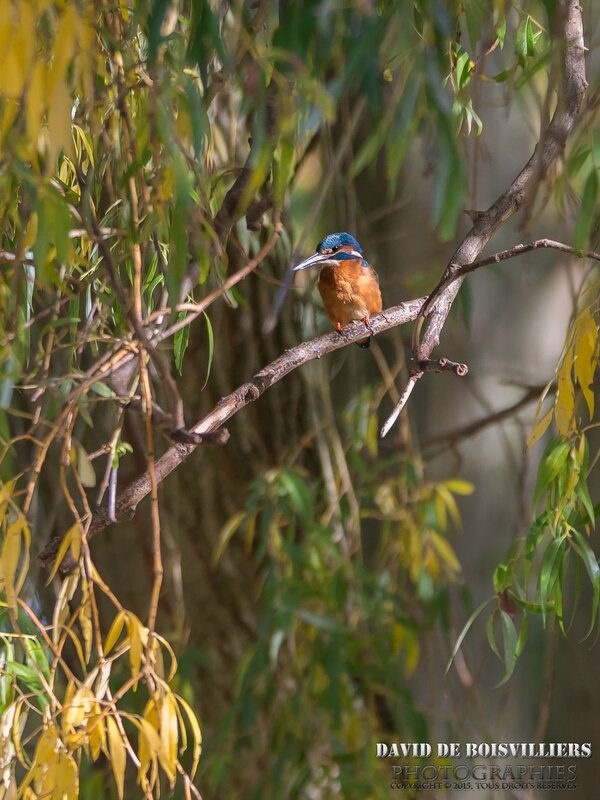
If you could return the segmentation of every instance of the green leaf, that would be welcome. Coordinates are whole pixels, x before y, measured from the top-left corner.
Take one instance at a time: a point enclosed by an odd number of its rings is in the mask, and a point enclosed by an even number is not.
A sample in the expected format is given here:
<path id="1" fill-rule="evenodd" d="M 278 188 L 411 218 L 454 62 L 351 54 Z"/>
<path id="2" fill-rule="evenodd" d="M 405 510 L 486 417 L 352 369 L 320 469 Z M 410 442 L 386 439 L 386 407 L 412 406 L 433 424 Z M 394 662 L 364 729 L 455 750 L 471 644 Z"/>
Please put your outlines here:
<path id="1" fill-rule="evenodd" d="M 503 651 L 505 670 L 504 675 L 496 687 L 497 688 L 507 682 L 510 678 L 514 670 L 518 656 L 518 646 L 519 638 L 511 616 L 507 612 L 500 610 L 500 616 L 503 645 Z"/>
<path id="2" fill-rule="evenodd" d="M 90 389 L 95 393 L 104 398 L 108 399 L 112 399 L 116 397 L 115 392 L 103 382 L 98 381 L 91 384 Z"/>
<path id="3" fill-rule="evenodd" d="M 91 488 L 96 485 L 96 474 L 92 463 L 87 452 L 81 443 L 77 440 L 73 440 L 73 445 L 75 449 L 76 457 L 76 467 L 81 483 L 84 487 Z"/>
<path id="4" fill-rule="evenodd" d="M 452 653 L 445 670 L 445 674 L 448 673 L 455 658 L 468 632 L 475 621 L 484 609 L 495 597 L 490 597 L 474 610 L 468 619 L 459 635 L 452 651 Z"/>
<path id="5" fill-rule="evenodd" d="M 205 139 L 210 133 L 210 123 L 204 102 L 197 85 L 197 82 L 193 80 L 188 76 L 184 74 L 183 78 L 192 133 L 194 152 L 196 157 L 201 158 L 203 151 L 203 144 Z"/>
<path id="6" fill-rule="evenodd" d="M 50 681 L 50 669 L 48 661 L 48 652 L 37 639 L 29 638 L 23 638 L 22 641 L 27 654 L 27 659 L 31 666 L 36 666 L 47 680 Z"/>
<path id="7" fill-rule="evenodd" d="M 582 475 L 576 486 L 576 494 L 583 507 L 592 527 L 595 527 L 596 516 L 596 512 L 589 492 L 589 488 L 586 480 Z"/>
<path id="8" fill-rule="evenodd" d="M 42 689 L 42 685 L 36 668 L 32 666 L 22 664 L 16 661 L 6 661 L 6 670 L 16 676 L 18 680 L 34 694 L 39 695 Z"/>
<path id="9" fill-rule="evenodd" d="M 39 280 L 43 283 L 58 280 L 58 274 L 49 258 L 50 249 L 53 244 L 56 251 L 56 257 L 59 262 L 65 264 L 69 262 L 71 249 L 69 237 L 69 232 L 71 225 L 71 215 L 67 204 L 67 200 L 53 191 L 47 190 L 39 193 L 36 206 L 38 217 L 37 235 L 33 248 L 36 270 Z"/>
<path id="10" fill-rule="evenodd" d="M 191 6 L 192 10 L 189 30 L 190 34 L 186 56 L 188 63 L 197 64 L 204 86 L 207 86 L 208 70 L 208 65 L 215 53 L 222 62 L 225 58 L 224 44 L 220 33 L 219 22 L 208 0 L 192 0 Z"/>
<path id="11" fill-rule="evenodd" d="M 581 205 L 577 217 L 574 236 L 574 246 L 576 249 L 583 250 L 589 246 L 591 232 L 596 210 L 597 203 L 598 183 L 597 170 L 594 166 L 588 176 L 585 184 L 581 200 Z"/>
<path id="12" fill-rule="evenodd" d="M 524 67 L 528 57 L 535 55 L 535 39 L 531 19 L 528 15 L 521 23 L 517 31 L 516 42 L 516 49 L 520 64 Z"/>
<path id="13" fill-rule="evenodd" d="M 508 564 L 499 564 L 495 571 L 493 578 L 494 591 L 499 594 L 511 586 L 512 570 L 511 566 Z"/>
<path id="14" fill-rule="evenodd" d="M 540 569 L 539 582 L 539 590 L 540 602 L 544 611 L 553 592 L 554 587 L 562 565 L 562 559 L 564 555 L 566 540 L 564 536 L 558 536 L 552 538 L 548 546 L 545 551 Z"/>
<path id="15" fill-rule="evenodd" d="M 590 145 L 582 145 L 567 159 L 567 167 L 568 173 L 571 178 L 575 178 L 590 156 L 591 150 Z"/>
<path id="16" fill-rule="evenodd" d="M 206 387 L 211 371 L 214 353 L 214 335 L 212 325 L 209 317 L 207 313 L 203 311 L 203 315 L 206 323 L 208 340 L 208 352 L 207 361 L 208 359 L 206 377 L 204 383 L 201 389 L 202 391 Z"/>
<path id="17" fill-rule="evenodd" d="M 538 615 L 543 615 L 547 612 L 554 609 L 554 602 L 550 601 L 544 605 L 523 599 L 515 594 L 511 593 L 511 597 L 514 599 L 515 603 L 524 609 Z"/>
<path id="18" fill-rule="evenodd" d="M 174 358 L 177 371 L 182 375 L 182 366 L 183 360 L 189 341 L 190 326 L 187 325 L 176 332 L 174 336 Z M 177 319 L 178 321 L 185 318 L 186 312 L 179 312 Z"/>
<path id="19" fill-rule="evenodd" d="M 471 75 L 473 64 L 467 51 L 463 50 L 458 57 L 456 63 L 456 82 L 459 90 L 465 87 L 469 83 Z"/>
<path id="20" fill-rule="evenodd" d="M 168 289 L 172 307 L 179 301 L 181 286 L 186 275 L 188 266 L 188 210 L 192 203 L 191 191 L 192 187 L 192 176 L 187 167 L 184 159 L 181 155 L 174 159 L 173 174 L 174 194 L 169 235 L 169 268 L 166 273 Z"/>
<path id="21" fill-rule="evenodd" d="M 466 178 L 463 161 L 458 152 L 450 130 L 445 123 L 438 144 L 438 156 L 434 187 L 434 221 L 439 227 L 441 239 L 448 240 L 455 234 L 458 218 L 463 209 L 466 186 Z"/>
<path id="22" fill-rule="evenodd" d="M 493 653 L 502 661 L 502 658 L 495 637 L 494 628 L 495 616 L 493 613 L 488 619 L 486 626 L 486 632 L 488 643 Z"/>
<path id="23" fill-rule="evenodd" d="M 277 207 L 283 207 L 287 187 L 293 172 L 294 158 L 294 145 L 292 140 L 283 139 L 278 146 L 276 153 L 274 172 L 274 195 Z"/>
<path id="24" fill-rule="evenodd" d="M 303 620 L 318 629 L 332 633 L 346 633 L 346 628 L 334 619 L 317 614 L 302 608 L 298 609 L 295 609 L 295 614 Z"/>
<path id="25" fill-rule="evenodd" d="M 163 41 L 163 37 L 161 32 L 164 20 L 167 13 L 171 6 L 170 0 L 154 0 L 151 6 L 146 25 L 146 29 L 148 45 L 148 59 L 150 66 L 155 63 L 160 45 Z"/>
<path id="26" fill-rule="evenodd" d="M 592 613 L 589 630 L 584 638 L 589 637 L 595 625 L 600 599 L 600 568 L 596 557 L 586 538 L 580 532 L 575 530 L 573 534 L 572 544 L 585 566 L 591 581 L 593 590 Z"/>
<path id="27" fill-rule="evenodd" d="M 534 493 L 534 506 L 538 502 L 542 494 L 567 466 L 567 462 L 571 448 L 570 442 L 561 438 L 557 438 L 550 442 L 538 470 L 538 476 L 536 486 Z"/>

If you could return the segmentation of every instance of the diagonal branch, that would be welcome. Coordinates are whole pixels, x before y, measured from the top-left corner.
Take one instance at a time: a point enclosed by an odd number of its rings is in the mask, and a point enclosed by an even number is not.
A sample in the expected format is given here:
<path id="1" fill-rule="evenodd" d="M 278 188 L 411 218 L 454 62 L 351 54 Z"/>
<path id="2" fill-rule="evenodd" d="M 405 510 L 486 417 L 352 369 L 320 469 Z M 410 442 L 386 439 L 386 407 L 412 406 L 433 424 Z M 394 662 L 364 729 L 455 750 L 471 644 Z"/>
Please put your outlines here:
<path id="1" fill-rule="evenodd" d="M 437 345 L 452 305 L 464 277 L 458 271 L 475 261 L 496 231 L 523 206 L 529 193 L 541 176 L 545 176 L 551 167 L 563 154 L 567 140 L 573 129 L 581 108 L 587 85 L 585 74 L 585 52 L 583 36 L 582 10 L 578 0 L 562 0 L 555 5 L 555 41 L 562 50 L 560 68 L 561 74 L 557 89 L 557 104 L 553 117 L 542 133 L 532 156 L 504 193 L 485 211 L 477 215 L 473 226 L 456 250 L 445 270 L 442 281 L 450 279 L 447 286 L 430 309 L 429 324 L 421 340 L 421 331 L 424 320 L 424 312 L 420 313 L 415 328 L 413 351 L 413 372 L 409 386 L 402 394 L 405 403 L 416 382 L 423 374 L 419 369 L 419 362 L 428 360 Z M 403 408 L 399 402 L 392 415 L 395 419 Z M 391 424 L 386 423 L 383 429 L 387 431 Z M 457 273 L 461 276 L 451 281 Z"/>
<path id="2" fill-rule="evenodd" d="M 250 380 L 219 401 L 213 410 L 189 430 L 193 434 L 198 434 L 198 442 L 175 442 L 154 465 L 155 479 L 158 485 L 195 450 L 199 443 L 207 439 L 209 435 L 221 431 L 224 424 L 247 405 L 256 400 L 273 385 L 303 364 L 346 346 L 364 339 L 364 323 L 359 321 L 346 327 L 342 334 L 333 332 L 302 343 L 286 351 L 279 357 L 261 370 Z M 100 532 L 113 522 L 131 518 L 141 500 L 150 493 L 152 486 L 150 474 L 146 471 L 122 490 L 117 498 L 114 510 L 115 519 L 111 519 L 107 508 L 95 511 L 88 532 L 88 538 Z M 370 319 L 370 324 L 374 335 L 416 319 L 425 298 L 418 298 L 388 309 Z M 62 537 L 54 537 L 38 555 L 38 561 L 44 566 L 54 562 Z M 72 566 L 65 561 L 62 566 L 62 570 L 67 570 Z"/>

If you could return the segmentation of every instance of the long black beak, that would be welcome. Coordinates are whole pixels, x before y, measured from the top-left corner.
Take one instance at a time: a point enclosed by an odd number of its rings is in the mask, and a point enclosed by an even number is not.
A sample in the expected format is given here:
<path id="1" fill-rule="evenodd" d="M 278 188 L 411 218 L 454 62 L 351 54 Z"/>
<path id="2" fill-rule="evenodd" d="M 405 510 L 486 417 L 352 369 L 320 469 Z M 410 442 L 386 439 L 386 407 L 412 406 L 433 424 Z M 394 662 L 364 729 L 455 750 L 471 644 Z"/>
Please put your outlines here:
<path id="1" fill-rule="evenodd" d="M 331 259 L 331 254 L 324 254 L 316 253 L 311 256 L 293 267 L 293 271 L 298 271 L 310 267 L 314 265 Z"/>

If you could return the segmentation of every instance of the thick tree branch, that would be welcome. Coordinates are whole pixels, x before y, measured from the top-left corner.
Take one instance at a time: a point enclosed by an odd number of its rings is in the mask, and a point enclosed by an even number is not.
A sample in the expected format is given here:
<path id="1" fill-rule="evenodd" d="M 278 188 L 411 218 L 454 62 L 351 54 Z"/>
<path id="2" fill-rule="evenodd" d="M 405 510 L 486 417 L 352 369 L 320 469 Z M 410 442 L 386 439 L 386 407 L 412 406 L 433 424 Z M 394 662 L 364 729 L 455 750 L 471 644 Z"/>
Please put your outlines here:
<path id="1" fill-rule="evenodd" d="M 363 339 L 365 331 L 364 322 L 356 322 L 346 327 L 342 334 L 333 332 L 302 343 L 284 352 L 281 356 L 258 372 L 253 378 L 222 399 L 209 414 L 191 428 L 190 433 L 198 436 L 198 442 L 175 442 L 154 465 L 156 483 L 160 483 L 190 455 L 203 440 L 208 443 L 229 419 L 250 403 L 256 400 L 273 385 L 303 364 Z M 146 472 L 122 489 L 116 501 L 114 513 L 117 522 L 131 518 L 137 506 L 151 491 L 150 475 Z M 370 319 L 370 324 L 374 335 L 416 319 L 425 298 L 418 298 L 388 309 Z M 98 509 L 93 515 L 88 534 L 88 538 L 101 531 L 113 522 L 107 509 Z M 40 553 L 37 560 L 43 565 L 48 565 L 53 561 L 60 545 L 61 537 L 54 537 Z M 62 570 L 68 570 L 73 565 L 64 560 Z"/>
<path id="2" fill-rule="evenodd" d="M 477 215 L 472 228 L 455 251 L 444 273 L 442 281 L 450 279 L 433 306 L 428 305 L 430 310 L 429 323 L 422 339 L 420 335 L 424 318 L 420 313 L 415 329 L 413 352 L 414 367 L 410 382 L 402 396 L 403 403 L 397 405 L 390 418 L 397 418 L 416 382 L 423 373 L 418 369 L 419 362 L 428 360 L 433 350 L 439 343 L 441 333 L 464 276 L 458 271 L 475 261 L 496 231 L 523 206 L 529 192 L 535 184 L 563 154 L 567 140 L 573 129 L 581 107 L 587 85 L 585 74 L 585 52 L 583 36 L 582 10 L 578 0 L 563 0 L 555 5 L 554 40 L 562 49 L 557 104 L 553 117 L 543 132 L 532 156 L 505 192 L 485 211 Z M 388 431 L 392 423 L 387 421 L 381 433 Z M 458 274 L 456 281 L 451 279 Z"/>

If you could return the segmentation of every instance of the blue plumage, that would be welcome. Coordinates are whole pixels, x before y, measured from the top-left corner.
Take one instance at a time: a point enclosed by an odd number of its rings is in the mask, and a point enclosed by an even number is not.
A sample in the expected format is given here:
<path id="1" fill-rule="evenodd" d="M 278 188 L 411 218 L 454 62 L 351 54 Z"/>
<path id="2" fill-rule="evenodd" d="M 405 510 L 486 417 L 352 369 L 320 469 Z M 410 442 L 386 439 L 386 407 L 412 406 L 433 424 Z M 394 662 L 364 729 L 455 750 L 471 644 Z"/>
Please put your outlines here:
<path id="1" fill-rule="evenodd" d="M 318 245 L 316 249 L 318 253 L 322 252 L 324 250 L 334 250 L 343 246 L 346 245 L 350 246 L 354 250 L 362 255 L 362 248 L 356 239 L 350 234 L 346 232 L 339 232 L 326 235 Z"/>

